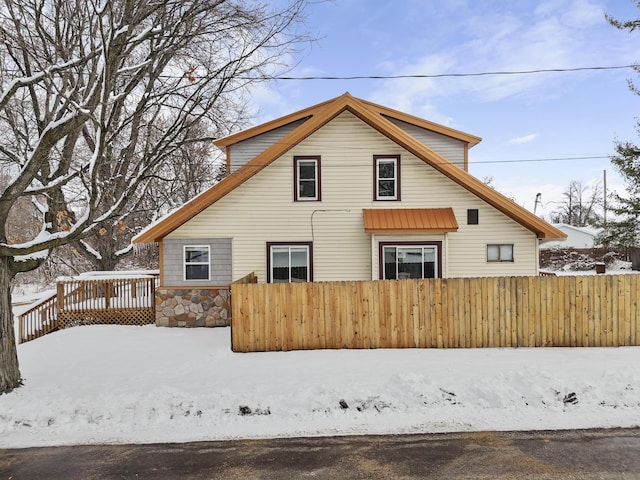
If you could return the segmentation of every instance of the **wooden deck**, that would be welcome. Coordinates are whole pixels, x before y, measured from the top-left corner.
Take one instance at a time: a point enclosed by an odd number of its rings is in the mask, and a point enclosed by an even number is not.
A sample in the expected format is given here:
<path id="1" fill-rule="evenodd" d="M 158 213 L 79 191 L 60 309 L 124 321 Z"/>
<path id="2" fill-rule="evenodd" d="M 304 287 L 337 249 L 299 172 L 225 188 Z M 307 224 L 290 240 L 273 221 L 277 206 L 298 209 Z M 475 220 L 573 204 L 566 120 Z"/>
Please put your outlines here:
<path id="1" fill-rule="evenodd" d="M 19 328 L 18 343 L 24 343 L 62 328 L 80 325 L 103 324 L 136 325 L 150 324 L 155 322 L 155 290 L 158 279 L 157 275 L 129 275 L 110 272 L 106 274 L 59 280 L 55 294 L 50 295 L 28 310 L 18 316 Z"/>

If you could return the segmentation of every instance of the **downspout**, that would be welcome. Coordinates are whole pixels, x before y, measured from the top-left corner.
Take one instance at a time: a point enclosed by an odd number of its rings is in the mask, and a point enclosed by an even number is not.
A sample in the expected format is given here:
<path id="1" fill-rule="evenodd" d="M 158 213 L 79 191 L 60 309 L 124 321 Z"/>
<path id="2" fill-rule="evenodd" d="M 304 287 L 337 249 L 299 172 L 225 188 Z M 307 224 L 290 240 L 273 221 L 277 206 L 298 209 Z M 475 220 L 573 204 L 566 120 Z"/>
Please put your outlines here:
<path id="1" fill-rule="evenodd" d="M 535 251 L 536 263 L 536 276 L 540 276 L 540 256 L 539 249 L 540 243 L 540 239 L 536 234 L 535 243 L 536 247 Z"/>
<path id="2" fill-rule="evenodd" d="M 371 232 L 371 253 L 370 257 L 371 259 L 371 279 L 372 281 L 376 280 L 375 264 L 374 260 L 375 256 L 374 257 L 376 251 L 375 246 L 375 233 Z"/>
<path id="3" fill-rule="evenodd" d="M 448 260 L 449 256 L 448 251 L 448 232 L 444 232 L 444 264 L 442 267 L 443 274 L 443 278 L 448 278 Z"/>

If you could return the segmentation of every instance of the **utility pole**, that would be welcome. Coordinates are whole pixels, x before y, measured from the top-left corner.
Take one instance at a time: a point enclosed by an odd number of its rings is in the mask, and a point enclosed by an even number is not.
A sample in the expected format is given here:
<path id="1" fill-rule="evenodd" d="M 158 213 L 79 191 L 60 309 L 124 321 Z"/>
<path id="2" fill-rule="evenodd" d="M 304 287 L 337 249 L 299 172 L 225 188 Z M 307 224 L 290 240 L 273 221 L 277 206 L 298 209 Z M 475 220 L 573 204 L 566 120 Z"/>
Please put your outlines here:
<path id="1" fill-rule="evenodd" d="M 603 170 L 603 211 L 603 223 L 605 231 L 606 233 L 607 223 L 607 187 L 606 170 L 607 169 Z"/>
<path id="2" fill-rule="evenodd" d="M 535 216 L 538 204 L 542 203 L 541 202 L 541 193 L 537 193 L 535 198 L 534 204 L 534 208 L 533 212 Z"/>

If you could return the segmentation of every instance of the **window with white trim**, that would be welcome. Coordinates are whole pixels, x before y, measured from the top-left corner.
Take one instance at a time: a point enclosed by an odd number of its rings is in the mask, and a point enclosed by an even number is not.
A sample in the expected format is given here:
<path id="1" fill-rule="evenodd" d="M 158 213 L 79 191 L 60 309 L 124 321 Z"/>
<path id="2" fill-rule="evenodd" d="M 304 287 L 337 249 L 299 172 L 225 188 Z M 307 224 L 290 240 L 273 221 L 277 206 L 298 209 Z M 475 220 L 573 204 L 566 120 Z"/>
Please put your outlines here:
<path id="1" fill-rule="evenodd" d="M 206 245 L 202 246 L 184 246 L 184 280 L 210 280 L 210 265 L 209 261 L 210 255 L 210 247 Z"/>
<path id="2" fill-rule="evenodd" d="M 269 276 L 268 280 L 270 283 L 307 282 L 312 281 L 312 248 L 309 242 L 297 244 L 268 243 L 268 250 Z"/>
<path id="3" fill-rule="evenodd" d="M 309 156 L 307 157 L 294 157 L 294 176 L 295 180 L 294 191 L 294 201 L 320 201 L 320 156 Z"/>
<path id="4" fill-rule="evenodd" d="M 487 244 L 487 262 L 514 262 L 514 248 L 513 244 Z"/>
<path id="5" fill-rule="evenodd" d="M 399 182 L 400 174 L 400 155 L 394 155 L 384 156 L 382 155 L 374 155 L 374 174 L 375 178 L 374 185 L 374 200 L 400 200 L 400 187 Z"/>
<path id="6" fill-rule="evenodd" d="M 437 278 L 439 270 L 438 261 L 438 249 L 437 245 L 394 245 L 390 244 L 382 246 L 382 260 L 384 263 L 382 271 L 382 279 L 406 279 L 411 278 L 415 279 L 432 278 Z"/>

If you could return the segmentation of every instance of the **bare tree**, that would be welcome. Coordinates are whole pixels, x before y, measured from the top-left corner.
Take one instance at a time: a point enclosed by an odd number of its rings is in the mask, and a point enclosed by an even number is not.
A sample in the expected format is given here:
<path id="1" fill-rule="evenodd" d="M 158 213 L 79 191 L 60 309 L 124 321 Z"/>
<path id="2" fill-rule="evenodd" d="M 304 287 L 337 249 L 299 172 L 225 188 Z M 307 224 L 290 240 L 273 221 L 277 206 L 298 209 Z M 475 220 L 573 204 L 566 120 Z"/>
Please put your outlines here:
<path id="1" fill-rule="evenodd" d="M 569 184 L 566 190 L 563 194 L 564 199 L 558 209 L 551 214 L 552 221 L 556 223 L 563 223 L 575 226 L 583 227 L 589 225 L 595 225 L 602 219 L 598 209 L 602 205 L 603 191 L 600 183 L 597 183 L 590 187 L 585 185 L 580 181 L 573 180 Z"/>
<path id="2" fill-rule="evenodd" d="M 221 165 L 220 155 L 211 142 L 189 142 L 182 145 L 160 163 L 143 189 L 136 195 L 131 208 L 116 221 L 107 221 L 84 238 L 74 243 L 72 253 L 76 253 L 68 259 L 72 265 L 88 265 L 88 269 L 112 271 L 132 256 L 133 251 L 131 239 L 144 226 L 150 223 L 161 215 L 188 201 L 217 181 Z M 201 122 L 188 127 L 192 131 L 184 133 L 190 138 L 211 138 L 212 134 Z M 109 180 L 111 173 L 107 171 L 105 181 Z M 111 202 L 105 202 L 105 207 Z"/>
<path id="3" fill-rule="evenodd" d="M 241 112 L 245 87 L 274 73 L 282 58 L 304 39 L 296 32 L 307 0 L 292 0 L 282 8 L 237 0 L 164 0 L 159 2 L 134 0 L 2 0 L 0 11 L 0 167 L 13 173 L 10 183 L 0 192 L 0 394 L 20 385 L 11 308 L 11 282 L 17 273 L 33 270 L 44 262 L 52 249 L 83 239 L 92 233 L 128 225 L 129 216 L 139 208 L 144 189 L 170 158 L 185 145 L 209 141 L 194 125 L 205 125 L 210 132 L 224 131 L 228 112 Z M 6 222 L 21 198 L 33 198 L 41 217 L 41 228 L 32 239 L 10 243 Z"/>

